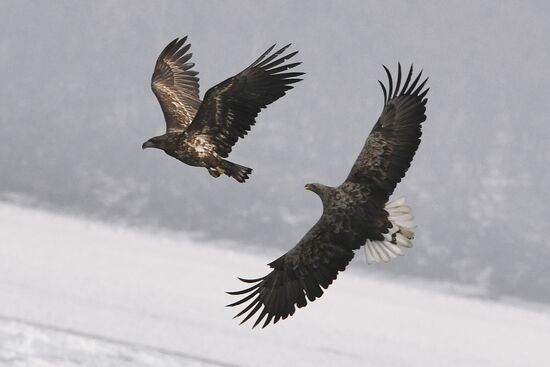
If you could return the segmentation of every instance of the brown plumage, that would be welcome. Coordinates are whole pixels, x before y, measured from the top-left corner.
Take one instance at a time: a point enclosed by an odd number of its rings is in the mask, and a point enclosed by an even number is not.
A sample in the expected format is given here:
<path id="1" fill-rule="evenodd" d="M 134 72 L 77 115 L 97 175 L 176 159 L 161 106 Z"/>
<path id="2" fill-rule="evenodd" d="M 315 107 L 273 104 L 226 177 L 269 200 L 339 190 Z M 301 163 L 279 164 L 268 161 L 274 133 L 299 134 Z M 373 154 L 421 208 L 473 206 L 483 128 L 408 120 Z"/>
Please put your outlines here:
<path id="1" fill-rule="evenodd" d="M 330 187 L 319 184 L 309 184 L 305 187 L 320 196 L 323 204 L 323 214 L 319 220 L 290 251 L 268 265 L 273 269 L 268 275 L 254 280 L 240 279 L 246 283 L 252 284 L 248 288 L 228 294 L 244 297 L 228 306 L 248 305 L 235 317 L 244 316 L 242 323 L 256 315 L 255 326 L 263 322 L 263 327 L 294 314 L 295 310 L 318 298 L 347 266 L 354 256 L 354 251 L 364 245 L 370 262 L 386 262 L 403 253 L 403 248 L 412 247 L 414 225 L 410 209 L 402 199 L 387 203 L 396 185 L 404 176 L 420 143 L 421 125 L 426 119 L 425 110 L 427 89 L 423 89 L 427 79 L 419 83 L 422 72 L 412 81 L 412 65 L 403 85 L 401 87 L 401 68 L 399 64 L 397 81 L 394 89 L 391 73 L 385 68 L 388 78 L 389 90 L 381 83 L 384 95 L 384 108 L 346 180 L 339 187 Z"/>
<path id="2" fill-rule="evenodd" d="M 293 88 L 292 84 L 302 80 L 297 77 L 305 73 L 287 71 L 301 63 L 284 63 L 295 55 L 297 51 L 284 55 L 288 45 L 272 53 L 273 45 L 253 63 L 241 72 L 206 91 L 203 103 L 199 98 L 199 79 L 191 61 L 190 44 L 186 44 L 187 37 L 170 42 L 159 56 L 152 78 L 152 89 L 160 104 L 166 121 L 166 134 L 149 139 L 141 148 L 156 148 L 164 150 L 167 154 L 191 166 L 205 167 L 214 178 L 225 174 L 243 183 L 249 176 L 251 169 L 225 160 L 239 138 L 243 138 L 255 123 L 255 118 L 261 110 L 284 95 L 289 90 Z"/>

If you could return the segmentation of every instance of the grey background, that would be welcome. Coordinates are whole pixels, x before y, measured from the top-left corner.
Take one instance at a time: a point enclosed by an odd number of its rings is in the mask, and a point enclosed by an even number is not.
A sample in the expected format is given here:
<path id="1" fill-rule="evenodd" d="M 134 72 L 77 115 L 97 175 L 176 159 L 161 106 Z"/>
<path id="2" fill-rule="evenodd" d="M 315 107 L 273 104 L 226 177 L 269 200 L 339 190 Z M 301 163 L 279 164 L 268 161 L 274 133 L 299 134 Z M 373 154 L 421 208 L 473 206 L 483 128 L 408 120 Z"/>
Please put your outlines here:
<path id="1" fill-rule="evenodd" d="M 431 87 L 422 143 L 409 172 L 395 193 L 406 195 L 419 225 L 414 249 L 405 258 L 382 267 L 364 269 L 366 274 L 385 272 L 401 276 L 416 276 L 473 285 L 492 297 L 516 297 L 550 303 L 549 191 L 550 130 L 547 119 L 550 86 L 549 7 L 546 2 L 494 1 L 420 2 L 364 1 L 275 1 L 121 1 L 117 2 L 5 1 L 0 2 L 0 198 L 123 224 L 197 232 L 210 239 L 235 241 L 245 250 L 273 252 L 273 246 L 283 251 L 293 246 L 321 214 L 320 199 L 302 188 L 307 181 L 336 185 L 344 179 L 381 110 L 382 94 L 376 80 L 385 78 L 381 63 L 395 71 L 397 61 L 424 69 Z M 253 176 L 244 186 L 224 177 L 214 180 L 202 169 L 188 167 L 156 150 L 141 151 L 141 143 L 164 130 L 163 116 L 148 84 L 157 55 L 173 37 L 190 36 L 196 69 L 200 71 L 201 95 L 210 87 L 246 67 L 271 44 L 292 42 L 306 75 L 304 81 L 260 115 L 250 135 L 236 146 L 230 160 L 254 168 Z"/>

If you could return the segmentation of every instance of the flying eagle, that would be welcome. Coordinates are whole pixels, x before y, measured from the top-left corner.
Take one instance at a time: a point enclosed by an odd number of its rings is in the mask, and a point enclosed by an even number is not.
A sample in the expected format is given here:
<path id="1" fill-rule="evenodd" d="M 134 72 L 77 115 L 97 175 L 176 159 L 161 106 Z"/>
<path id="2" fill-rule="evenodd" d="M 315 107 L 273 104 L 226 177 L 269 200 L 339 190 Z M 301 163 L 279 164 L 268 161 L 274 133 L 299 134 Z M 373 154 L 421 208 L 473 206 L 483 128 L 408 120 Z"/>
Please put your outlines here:
<path id="1" fill-rule="evenodd" d="M 234 76 L 225 80 L 207 91 L 202 102 L 199 97 L 198 72 L 193 70 L 194 63 L 189 62 L 192 55 L 189 51 L 191 44 L 186 44 L 187 36 L 181 39 L 177 38 L 168 44 L 158 57 L 152 77 L 152 89 L 161 106 L 166 121 L 166 134 L 148 139 L 141 148 L 156 148 L 164 150 L 167 154 L 191 166 L 205 167 L 213 178 L 225 174 L 242 183 L 247 179 L 252 169 L 225 160 L 239 138 L 243 138 L 254 124 L 260 110 L 285 95 L 286 91 L 293 88 L 293 84 L 303 79 L 296 78 L 304 73 L 298 72 L 285 72 L 301 63 L 284 63 L 298 53 L 297 51 L 283 55 L 290 44 L 272 53 L 273 45 L 246 69 Z"/>
<path id="2" fill-rule="evenodd" d="M 403 198 L 388 202 L 397 184 L 404 176 L 420 143 L 421 125 L 425 120 L 426 95 L 429 89 L 424 89 L 427 79 L 419 83 L 422 72 L 412 81 L 413 71 L 412 65 L 403 85 L 400 65 L 398 65 L 397 81 L 394 88 L 391 74 L 384 65 L 388 80 L 388 89 L 379 80 L 384 96 L 384 107 L 364 146 L 345 181 L 340 186 L 331 187 L 316 183 L 304 185 L 306 189 L 314 192 L 322 199 L 323 213 L 320 219 L 291 250 L 268 265 L 273 269 L 268 275 L 257 279 L 239 279 L 252 285 L 246 289 L 228 294 L 244 297 L 227 306 L 248 305 L 234 317 L 244 316 L 243 323 L 259 312 L 253 327 L 263 322 L 263 327 L 294 314 L 296 307 L 300 308 L 320 297 L 325 289 L 336 279 L 339 272 L 344 270 L 354 255 L 354 251 L 364 245 L 369 263 L 386 262 L 403 253 L 403 248 L 411 247 L 415 227 L 410 209 Z"/>

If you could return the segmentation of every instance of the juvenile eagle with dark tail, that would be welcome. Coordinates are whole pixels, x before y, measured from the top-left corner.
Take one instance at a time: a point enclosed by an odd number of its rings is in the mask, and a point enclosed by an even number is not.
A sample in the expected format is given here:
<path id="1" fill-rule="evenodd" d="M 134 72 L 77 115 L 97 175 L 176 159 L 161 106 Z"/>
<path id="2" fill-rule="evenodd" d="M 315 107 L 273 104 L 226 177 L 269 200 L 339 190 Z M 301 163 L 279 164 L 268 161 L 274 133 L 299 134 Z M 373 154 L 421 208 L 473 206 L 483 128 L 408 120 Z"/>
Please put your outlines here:
<path id="1" fill-rule="evenodd" d="M 426 119 L 425 113 L 428 89 L 424 89 L 427 79 L 419 83 L 422 71 L 413 79 L 413 70 L 412 66 L 403 84 L 400 64 L 395 87 L 390 73 L 384 65 L 388 78 L 388 89 L 380 82 L 384 96 L 384 105 L 382 113 L 368 137 L 364 146 L 345 181 L 337 187 L 331 187 L 316 183 L 305 185 L 306 189 L 314 192 L 322 199 L 323 213 L 320 219 L 290 251 L 268 265 L 273 269 L 268 275 L 257 279 L 240 279 L 252 285 L 243 290 L 229 293 L 243 298 L 227 306 L 247 305 L 235 317 L 244 316 L 242 323 L 257 315 L 254 326 L 263 322 L 263 327 L 292 315 L 295 311 L 318 298 L 347 266 L 354 256 L 354 251 L 365 245 L 368 262 L 386 262 L 404 253 L 402 249 L 412 247 L 413 231 L 415 227 L 410 209 L 403 198 L 388 202 L 396 186 L 404 176 L 420 143 L 421 125 Z"/>
<path id="2" fill-rule="evenodd" d="M 294 84 L 302 79 L 296 78 L 305 73 L 288 71 L 301 63 L 286 63 L 298 51 L 283 55 L 290 44 L 272 53 L 275 45 L 272 46 L 248 67 L 236 75 L 218 84 L 207 91 L 202 102 L 199 97 L 199 85 L 198 72 L 193 70 L 194 63 L 190 62 L 192 55 L 189 51 L 191 45 L 186 43 L 187 37 L 171 41 L 159 55 L 152 78 L 152 89 L 160 104 L 166 121 L 166 134 L 149 139 L 141 148 L 156 148 L 164 150 L 167 154 L 191 166 L 205 167 L 214 178 L 225 174 L 243 183 L 249 176 L 251 169 L 225 160 L 239 138 L 243 138 L 255 123 L 255 119 L 260 110 L 282 97 Z"/>

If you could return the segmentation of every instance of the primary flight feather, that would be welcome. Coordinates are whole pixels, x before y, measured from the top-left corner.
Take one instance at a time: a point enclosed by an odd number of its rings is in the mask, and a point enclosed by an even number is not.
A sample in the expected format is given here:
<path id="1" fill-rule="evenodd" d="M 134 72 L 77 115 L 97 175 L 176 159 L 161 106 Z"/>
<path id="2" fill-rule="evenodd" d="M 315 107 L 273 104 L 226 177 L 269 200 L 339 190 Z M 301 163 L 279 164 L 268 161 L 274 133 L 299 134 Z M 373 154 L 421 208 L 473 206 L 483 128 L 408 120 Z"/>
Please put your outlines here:
<path id="1" fill-rule="evenodd" d="M 407 171 L 420 142 L 422 124 L 426 118 L 425 114 L 428 89 L 424 89 L 427 79 L 419 83 L 422 71 L 413 80 L 413 68 L 411 67 L 403 84 L 400 64 L 395 87 L 390 72 L 384 67 L 388 77 L 388 89 L 381 83 L 384 96 L 384 105 L 382 113 L 372 130 L 364 146 L 345 181 L 337 187 L 331 187 L 320 184 L 307 184 L 306 188 L 320 196 L 323 204 L 323 214 L 318 221 L 290 251 L 269 264 L 272 270 L 268 275 L 257 279 L 240 279 L 251 286 L 243 290 L 228 293 L 242 298 L 228 306 L 247 305 L 235 317 L 244 316 L 242 323 L 257 315 L 254 326 L 263 322 L 264 327 L 294 314 L 295 310 L 318 298 L 347 266 L 354 256 L 354 251 L 364 246 L 369 262 L 386 262 L 403 253 L 403 249 L 411 246 L 415 227 L 411 213 L 403 198 L 388 203 L 390 196 Z"/>
<path id="2" fill-rule="evenodd" d="M 285 46 L 274 52 L 275 45 L 272 46 L 248 67 L 236 75 L 218 84 L 207 91 L 202 102 L 199 97 L 199 79 L 191 61 L 190 44 L 186 44 L 187 37 L 171 41 L 159 55 L 152 78 L 152 89 L 160 104 L 166 121 L 166 134 L 149 139 L 141 148 L 156 148 L 164 150 L 167 154 L 191 166 L 205 167 L 213 177 L 218 177 L 223 173 L 243 183 L 249 176 L 251 169 L 231 162 L 226 159 L 239 138 L 243 138 L 254 124 L 256 117 L 261 110 L 281 97 L 299 81 L 303 72 L 287 72 L 301 63 L 286 63 L 289 59 L 296 55 L 297 51 L 283 55 L 290 45 Z"/>

